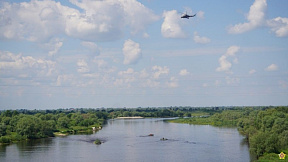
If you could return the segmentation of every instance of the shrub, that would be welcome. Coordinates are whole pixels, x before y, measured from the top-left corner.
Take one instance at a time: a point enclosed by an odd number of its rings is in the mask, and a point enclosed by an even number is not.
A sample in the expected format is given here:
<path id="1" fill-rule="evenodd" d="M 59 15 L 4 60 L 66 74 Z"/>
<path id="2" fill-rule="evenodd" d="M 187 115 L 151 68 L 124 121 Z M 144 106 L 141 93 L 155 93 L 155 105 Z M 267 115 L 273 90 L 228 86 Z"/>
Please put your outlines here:
<path id="1" fill-rule="evenodd" d="M 2 136 L 1 138 L 0 136 L 0 143 L 10 143 L 11 141 L 11 139 L 10 138 L 6 136 Z"/>

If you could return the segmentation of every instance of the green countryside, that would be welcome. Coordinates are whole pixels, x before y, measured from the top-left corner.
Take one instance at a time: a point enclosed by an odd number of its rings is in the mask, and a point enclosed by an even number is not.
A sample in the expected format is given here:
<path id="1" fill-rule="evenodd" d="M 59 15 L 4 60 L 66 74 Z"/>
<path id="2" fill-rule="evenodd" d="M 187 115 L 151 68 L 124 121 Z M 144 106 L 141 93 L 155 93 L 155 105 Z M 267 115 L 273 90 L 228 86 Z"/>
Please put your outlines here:
<path id="1" fill-rule="evenodd" d="M 257 157 L 258 161 L 275 161 L 279 160 L 278 154 L 281 152 L 288 153 L 288 106 L 259 106 L 257 107 L 171 107 L 149 108 L 101 108 L 97 109 L 87 108 L 47 110 L 28 110 L 24 109 L 18 110 L 8 110 L 0 111 L 0 145 L 6 145 L 20 141 L 58 136 L 63 136 L 82 133 L 91 133 L 94 126 L 98 132 L 108 119 L 113 119 L 119 117 L 133 117 L 138 116 L 148 118 L 165 118 L 178 117 L 174 119 L 167 119 L 167 122 L 187 124 L 208 125 L 219 127 L 236 127 L 241 134 L 245 136 L 245 140 L 249 145 L 250 153 Z M 287 161 L 287 158 L 281 161 Z"/>

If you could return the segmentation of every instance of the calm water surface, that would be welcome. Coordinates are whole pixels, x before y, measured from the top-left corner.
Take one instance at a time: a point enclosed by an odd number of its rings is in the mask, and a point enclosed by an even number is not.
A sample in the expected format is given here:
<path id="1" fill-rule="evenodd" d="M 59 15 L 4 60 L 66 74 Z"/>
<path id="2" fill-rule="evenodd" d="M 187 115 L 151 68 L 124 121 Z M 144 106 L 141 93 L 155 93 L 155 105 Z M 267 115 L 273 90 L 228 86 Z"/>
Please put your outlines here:
<path id="1" fill-rule="evenodd" d="M 88 135 L 72 135 L 65 137 L 59 137 L 23 142 L 6 146 L 0 146 L 0 161 L 49 161 L 53 162 L 62 161 L 108 161 L 146 162 L 156 162 L 163 161 L 167 162 L 192 161 L 228 161 L 241 162 L 250 161 L 249 149 L 247 145 L 243 140 L 243 136 L 239 135 L 238 131 L 234 128 L 222 128 L 205 125 L 194 125 L 170 123 L 164 122 L 163 119 L 117 119 L 115 120 L 109 120 L 102 130 L 94 134 Z M 101 145 L 96 145 L 92 142 L 97 138 L 105 142 Z M 164 141 L 159 140 L 163 137 L 169 139 Z M 155 136 L 146 136 L 151 133 Z"/>

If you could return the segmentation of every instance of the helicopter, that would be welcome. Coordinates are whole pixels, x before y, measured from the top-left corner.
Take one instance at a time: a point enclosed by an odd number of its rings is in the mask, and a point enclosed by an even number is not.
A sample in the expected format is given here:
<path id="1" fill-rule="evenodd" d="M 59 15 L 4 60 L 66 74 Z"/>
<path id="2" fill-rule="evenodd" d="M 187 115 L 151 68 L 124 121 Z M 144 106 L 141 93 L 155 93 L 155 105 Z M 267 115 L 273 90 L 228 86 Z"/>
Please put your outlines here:
<path id="1" fill-rule="evenodd" d="M 195 17 L 196 15 L 197 14 L 192 15 L 188 15 L 187 12 L 181 16 L 181 18 L 185 18 L 189 19 L 189 17 Z"/>

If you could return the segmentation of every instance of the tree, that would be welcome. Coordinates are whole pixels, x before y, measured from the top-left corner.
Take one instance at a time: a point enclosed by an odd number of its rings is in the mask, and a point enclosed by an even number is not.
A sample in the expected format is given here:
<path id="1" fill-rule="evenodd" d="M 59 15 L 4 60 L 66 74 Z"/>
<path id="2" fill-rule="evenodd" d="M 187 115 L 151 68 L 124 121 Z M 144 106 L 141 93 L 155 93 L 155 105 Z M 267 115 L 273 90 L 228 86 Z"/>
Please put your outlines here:
<path id="1" fill-rule="evenodd" d="M 63 117 L 58 118 L 57 125 L 61 128 L 69 128 L 69 123 L 70 121 L 68 117 L 67 116 L 63 116 Z"/>
<path id="2" fill-rule="evenodd" d="M 4 110 L 3 116 L 10 117 L 12 117 L 12 111 L 10 110 L 6 110 L 5 112 Z"/>
<path id="3" fill-rule="evenodd" d="M 40 121 L 39 119 L 33 116 L 28 115 L 22 118 L 21 118 L 17 124 L 17 133 L 23 136 L 25 136 L 29 139 L 38 138 L 37 134 L 40 130 L 40 124 L 39 126 Z"/>
<path id="4" fill-rule="evenodd" d="M 12 114 L 12 117 L 19 115 L 19 112 L 15 110 L 14 110 Z"/>
<path id="5" fill-rule="evenodd" d="M 42 121 L 38 124 L 40 124 L 40 131 L 38 132 L 38 136 L 43 137 L 55 136 L 53 134 L 53 133 L 56 128 L 55 129 L 55 125 L 56 125 L 54 120 L 50 120 L 46 121 Z"/>
<path id="6" fill-rule="evenodd" d="M 8 116 L 2 118 L 2 123 L 6 124 L 4 125 L 9 125 L 10 123 L 11 117 L 6 117 Z"/>
<path id="7" fill-rule="evenodd" d="M 286 130 L 282 132 L 279 136 L 279 148 L 282 149 L 287 149 L 288 147 L 288 130 Z"/>
<path id="8" fill-rule="evenodd" d="M 265 146 L 266 146 L 265 148 L 265 152 L 271 153 L 275 152 L 273 153 L 280 151 L 278 150 L 279 148 L 278 135 L 275 133 L 271 134 L 270 133 L 268 137 L 266 137 Z"/>
<path id="9" fill-rule="evenodd" d="M 5 136 L 6 134 L 6 130 L 7 128 L 5 124 L 4 123 L 0 123 L 0 136 Z"/>
<path id="10" fill-rule="evenodd" d="M 20 118 L 24 116 L 21 115 L 16 115 L 12 117 L 10 121 L 10 127 L 11 125 L 10 130 L 11 132 L 15 132 L 17 128 L 17 123 L 18 123 Z"/>
<path id="11" fill-rule="evenodd" d="M 251 137 L 249 141 L 250 147 L 250 151 L 257 156 L 257 158 L 262 155 L 265 151 L 266 146 L 266 142 L 265 141 L 268 135 L 267 133 L 262 132 L 258 132 L 257 134 Z"/>

